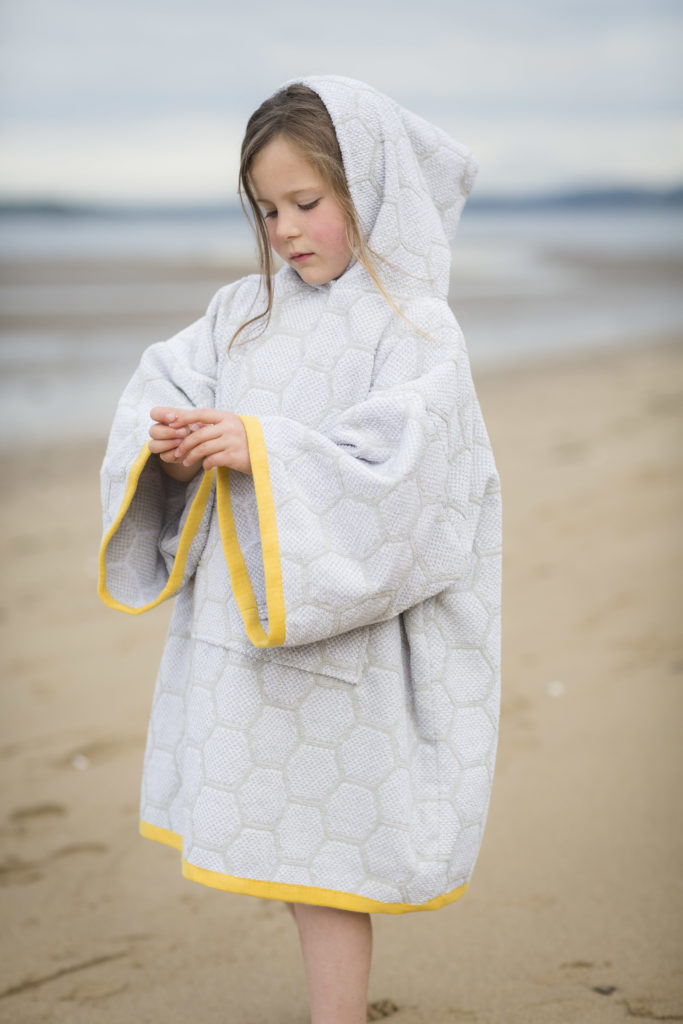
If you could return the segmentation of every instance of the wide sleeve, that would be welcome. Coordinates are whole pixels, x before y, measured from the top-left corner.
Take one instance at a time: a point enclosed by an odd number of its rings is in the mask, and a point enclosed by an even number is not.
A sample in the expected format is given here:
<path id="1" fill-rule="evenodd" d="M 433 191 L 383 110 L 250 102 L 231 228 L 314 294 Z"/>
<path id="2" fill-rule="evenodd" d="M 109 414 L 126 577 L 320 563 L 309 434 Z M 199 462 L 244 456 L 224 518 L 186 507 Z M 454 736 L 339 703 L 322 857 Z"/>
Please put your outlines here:
<path id="1" fill-rule="evenodd" d="M 484 492 L 495 472 L 487 442 L 477 443 L 474 425 L 477 404 L 465 349 L 451 349 L 424 374 L 391 386 L 374 388 L 365 400 L 345 410 L 325 433 L 285 416 L 242 417 L 248 437 L 260 531 L 262 572 L 250 572 L 239 543 L 230 495 L 230 470 L 218 470 L 218 514 L 226 560 L 247 636 L 254 645 L 264 647 L 310 643 L 389 618 L 447 588 L 465 575 L 471 562 L 476 523 Z M 251 588 L 256 575 L 265 594 L 265 600 Z"/>
<path id="2" fill-rule="evenodd" d="M 166 342 L 156 343 L 144 351 L 140 364 L 118 403 L 100 475 L 103 515 L 103 537 L 101 542 L 98 591 L 102 600 L 111 607 L 133 613 L 144 612 L 178 591 L 194 572 L 208 532 L 208 506 L 213 492 L 215 472 L 200 473 L 187 485 L 170 479 L 163 471 L 159 458 L 149 451 L 150 408 L 159 405 L 187 408 L 214 407 L 218 357 L 215 344 L 215 322 L 225 289 L 215 295 L 204 316 Z"/>

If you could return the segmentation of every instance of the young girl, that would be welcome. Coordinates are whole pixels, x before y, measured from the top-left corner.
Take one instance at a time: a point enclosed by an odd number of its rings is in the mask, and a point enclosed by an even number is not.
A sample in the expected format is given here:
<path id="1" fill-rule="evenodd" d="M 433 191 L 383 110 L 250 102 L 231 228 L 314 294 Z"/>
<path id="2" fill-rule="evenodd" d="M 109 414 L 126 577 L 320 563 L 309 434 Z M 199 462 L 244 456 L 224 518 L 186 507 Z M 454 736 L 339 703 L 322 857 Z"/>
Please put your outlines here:
<path id="1" fill-rule="evenodd" d="M 364 1022 L 371 947 L 370 912 L 399 913 L 440 908 L 464 894 L 479 850 L 490 796 L 498 727 L 500 667 L 501 501 L 499 477 L 471 377 L 466 342 L 447 304 L 451 241 L 478 165 L 466 147 L 363 83 L 339 77 L 315 77 L 284 85 L 251 116 L 242 148 L 240 188 L 254 219 L 263 270 L 219 290 L 204 316 L 170 340 L 149 347 L 119 403 L 102 469 L 105 529 L 100 562 L 100 596 L 110 606 L 136 615 L 177 594 L 154 696 L 143 774 L 140 831 L 181 851 L 183 875 L 208 887 L 285 901 L 297 920 L 315 1024 Z M 273 274 L 271 246 L 285 264 Z"/>

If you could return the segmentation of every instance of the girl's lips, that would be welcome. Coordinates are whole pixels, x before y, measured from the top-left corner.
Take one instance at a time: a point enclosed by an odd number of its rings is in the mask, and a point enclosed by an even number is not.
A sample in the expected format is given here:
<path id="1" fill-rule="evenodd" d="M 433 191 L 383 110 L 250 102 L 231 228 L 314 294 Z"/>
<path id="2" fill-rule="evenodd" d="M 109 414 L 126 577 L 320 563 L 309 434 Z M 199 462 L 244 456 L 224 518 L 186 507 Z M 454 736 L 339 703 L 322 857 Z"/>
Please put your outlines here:
<path id="1" fill-rule="evenodd" d="M 295 262 L 300 262 L 304 260 L 313 255 L 312 253 L 293 253 L 290 258 L 292 260 Z"/>

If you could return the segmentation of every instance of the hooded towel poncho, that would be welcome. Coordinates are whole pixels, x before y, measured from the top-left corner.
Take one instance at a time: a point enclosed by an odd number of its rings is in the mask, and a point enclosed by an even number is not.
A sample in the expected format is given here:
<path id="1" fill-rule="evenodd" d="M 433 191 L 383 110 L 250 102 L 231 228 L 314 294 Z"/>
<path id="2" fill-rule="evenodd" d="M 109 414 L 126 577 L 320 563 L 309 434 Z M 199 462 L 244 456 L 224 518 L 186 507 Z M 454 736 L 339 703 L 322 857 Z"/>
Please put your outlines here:
<path id="1" fill-rule="evenodd" d="M 184 876 L 217 889 L 362 911 L 397 913 L 438 908 L 460 897 L 468 884 L 481 843 L 490 796 L 498 729 L 500 672 L 501 502 L 499 477 L 472 380 L 464 337 L 446 301 L 450 268 L 450 243 L 478 166 L 468 149 L 365 84 L 336 76 L 300 79 L 320 95 L 334 121 L 352 197 L 368 244 L 387 261 L 379 264 L 388 292 L 423 335 L 393 311 L 357 261 L 329 285 L 308 286 L 289 265 L 275 274 L 273 314 L 266 332 L 227 345 L 236 328 L 263 306 L 257 274 L 220 289 L 203 317 L 171 339 L 148 347 L 119 403 L 102 469 L 104 532 L 100 563 L 100 595 L 109 606 L 136 614 L 177 595 L 153 699 L 142 781 L 140 832 L 181 851 Z M 246 428 L 253 476 L 222 468 L 199 474 L 188 486 L 169 479 L 148 449 L 149 411 L 155 405 L 222 408 L 237 412 Z"/>

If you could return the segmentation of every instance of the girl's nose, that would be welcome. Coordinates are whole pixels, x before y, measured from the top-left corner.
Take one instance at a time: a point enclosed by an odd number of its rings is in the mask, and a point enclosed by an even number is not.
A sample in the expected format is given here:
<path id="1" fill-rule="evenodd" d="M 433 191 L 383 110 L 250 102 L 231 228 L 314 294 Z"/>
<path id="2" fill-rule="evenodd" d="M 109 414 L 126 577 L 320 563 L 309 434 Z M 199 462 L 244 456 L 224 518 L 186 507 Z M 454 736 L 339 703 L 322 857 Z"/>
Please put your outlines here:
<path id="1" fill-rule="evenodd" d="M 300 231 L 295 213 L 282 212 L 278 214 L 277 223 L 277 227 L 278 235 L 284 240 L 295 237 L 300 234 Z"/>

